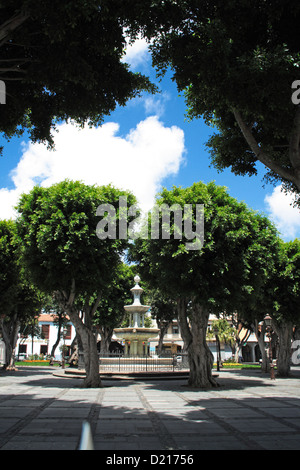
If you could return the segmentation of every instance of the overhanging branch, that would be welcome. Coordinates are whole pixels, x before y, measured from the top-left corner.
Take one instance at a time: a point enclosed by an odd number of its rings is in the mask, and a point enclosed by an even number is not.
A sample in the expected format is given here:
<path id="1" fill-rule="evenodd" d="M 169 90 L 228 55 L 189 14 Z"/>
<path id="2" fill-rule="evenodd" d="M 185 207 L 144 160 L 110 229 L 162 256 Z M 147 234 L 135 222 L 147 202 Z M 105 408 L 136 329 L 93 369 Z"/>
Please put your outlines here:
<path id="1" fill-rule="evenodd" d="M 294 172 L 275 163 L 273 159 L 263 151 L 257 142 L 252 133 L 250 128 L 246 124 L 243 119 L 240 112 L 236 108 L 232 108 L 232 111 L 246 141 L 253 152 L 256 156 L 258 160 L 275 173 L 296 185 L 297 185 L 297 180 L 296 176 Z"/>
<path id="2" fill-rule="evenodd" d="M 100 291 L 93 305 L 91 312 L 91 313 L 92 318 L 95 313 L 98 307 L 101 300 L 102 295 L 102 291 L 101 293 Z"/>
<path id="3" fill-rule="evenodd" d="M 19 12 L 0 26 L 0 46 L 1 46 L 7 41 L 9 37 L 11 32 L 15 30 L 28 19 L 30 15 L 27 13 L 23 12 Z"/>
<path id="4" fill-rule="evenodd" d="M 76 279 L 72 278 L 72 281 L 70 293 L 68 301 L 68 304 L 70 307 L 73 306 L 73 305 L 75 298 L 76 293 L 75 288 L 75 280 Z"/>

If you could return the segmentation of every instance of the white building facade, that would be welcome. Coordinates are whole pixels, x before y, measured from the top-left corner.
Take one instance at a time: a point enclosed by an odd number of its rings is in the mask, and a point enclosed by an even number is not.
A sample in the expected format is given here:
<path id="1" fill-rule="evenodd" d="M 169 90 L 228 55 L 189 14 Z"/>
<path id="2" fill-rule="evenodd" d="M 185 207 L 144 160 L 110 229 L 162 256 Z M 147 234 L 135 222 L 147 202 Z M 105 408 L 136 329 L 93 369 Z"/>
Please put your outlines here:
<path id="1" fill-rule="evenodd" d="M 46 314 L 48 313 L 43 313 L 39 316 L 38 323 L 42 337 L 24 337 L 20 336 L 17 343 L 16 352 L 16 358 L 27 358 L 31 356 L 38 356 L 38 357 L 50 355 L 53 345 L 57 342 L 58 327 L 54 320 L 56 315 Z M 64 345 L 69 349 L 76 335 L 75 329 L 72 323 L 69 321 L 64 329 L 65 329 L 65 334 L 61 333 L 60 341 L 55 351 L 55 360 L 61 360 L 62 356 L 62 346 Z M 68 351 L 67 350 L 65 356 L 69 356 Z"/>
<path id="2" fill-rule="evenodd" d="M 180 327 L 176 318 L 171 323 L 168 328 L 167 332 L 164 337 L 163 344 L 163 351 L 172 354 L 181 354 L 184 350 L 184 342 L 181 335 Z M 221 360 L 224 361 L 232 357 L 232 352 L 231 347 L 222 343 L 220 345 L 220 350 Z M 207 341 L 207 343 L 214 357 L 215 363 L 217 359 L 217 350 L 216 341 L 213 337 L 212 339 Z M 159 337 L 157 337 L 150 341 L 150 354 L 152 355 L 157 353 L 157 349 L 158 345 Z M 208 329 L 212 321 L 217 318 L 211 315 L 208 324 Z M 156 325 L 156 322 L 152 322 Z"/>
<path id="3" fill-rule="evenodd" d="M 19 335 L 16 350 L 16 359 L 24 359 L 33 356 L 37 358 L 50 355 L 53 347 L 57 340 L 58 327 L 54 320 L 55 315 L 43 313 L 39 317 L 38 324 L 42 334 L 41 337 L 33 337 L 29 336 L 25 338 Z M 163 342 L 163 352 L 175 355 L 184 352 L 184 342 L 182 338 L 178 322 L 175 318 L 169 326 Z M 69 350 L 66 350 L 65 356 L 70 356 L 70 349 L 76 335 L 75 326 L 68 320 L 64 336 L 61 331 L 60 341 L 55 351 L 55 360 L 61 360 L 62 356 L 62 346 L 65 345 Z M 258 362 L 260 356 L 258 344 L 255 336 L 252 332 L 244 344 L 241 353 L 243 362 Z M 232 357 L 232 351 L 230 347 L 221 343 L 220 348 L 221 361 L 223 362 Z M 159 341 L 159 335 L 148 342 L 148 352 L 151 356 L 156 355 Z M 217 359 L 217 349 L 216 340 L 213 338 L 207 341 L 209 347 L 214 357 L 215 362 Z M 4 343 L 0 349 L 0 354 L 4 355 Z M 121 342 L 117 336 L 113 335 L 113 340 Z M 212 315 L 209 320 L 209 325 L 215 319 Z M 155 328 L 157 326 L 155 321 L 152 321 Z M 98 340 L 101 340 L 100 335 Z"/>

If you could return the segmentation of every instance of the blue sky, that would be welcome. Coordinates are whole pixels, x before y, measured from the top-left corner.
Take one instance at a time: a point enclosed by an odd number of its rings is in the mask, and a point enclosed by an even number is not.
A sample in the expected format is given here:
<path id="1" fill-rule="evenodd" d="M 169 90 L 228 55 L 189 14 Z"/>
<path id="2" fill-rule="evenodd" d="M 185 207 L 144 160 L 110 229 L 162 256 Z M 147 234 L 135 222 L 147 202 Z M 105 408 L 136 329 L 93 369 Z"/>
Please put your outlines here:
<path id="1" fill-rule="evenodd" d="M 0 158 L 0 219 L 16 216 L 12 208 L 16 204 L 21 193 L 27 192 L 36 184 L 47 186 L 67 178 L 81 180 L 87 184 L 106 184 L 111 183 L 118 187 L 132 190 L 138 198 L 143 208 L 150 209 L 156 193 L 164 186 L 169 189 L 174 185 L 186 187 L 198 181 L 208 182 L 213 180 L 218 184 L 227 187 L 230 195 L 241 201 L 245 201 L 249 207 L 264 213 L 275 223 L 285 241 L 300 237 L 300 212 L 290 206 L 291 200 L 280 191 L 280 187 L 264 186 L 262 180 L 264 172 L 263 165 L 259 166 L 257 177 L 236 176 L 228 170 L 218 173 L 210 164 L 210 158 L 205 143 L 214 130 L 206 126 L 201 119 L 188 122 L 185 117 L 186 108 L 183 96 L 179 96 L 176 86 L 171 80 L 170 72 L 159 84 L 151 67 L 151 61 L 145 42 L 141 40 L 127 50 L 126 60 L 133 70 L 149 75 L 160 87 L 161 93 L 153 96 L 145 94 L 141 97 L 130 101 L 125 107 L 116 109 L 99 128 L 78 130 L 74 125 L 61 123 L 55 136 L 56 151 L 49 151 L 44 144 L 32 144 L 26 136 L 12 139 L 9 143 L 0 138 L 0 144 L 4 144 L 4 156 Z"/>

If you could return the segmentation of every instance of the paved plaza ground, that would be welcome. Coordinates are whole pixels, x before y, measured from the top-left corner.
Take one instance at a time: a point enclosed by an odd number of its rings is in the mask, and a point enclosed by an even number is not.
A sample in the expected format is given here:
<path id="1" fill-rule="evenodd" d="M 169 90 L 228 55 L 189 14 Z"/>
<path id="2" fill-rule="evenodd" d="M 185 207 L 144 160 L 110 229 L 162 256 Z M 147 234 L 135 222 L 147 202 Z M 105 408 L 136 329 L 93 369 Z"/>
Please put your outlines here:
<path id="1" fill-rule="evenodd" d="M 70 376 L 62 377 L 53 375 L 54 368 L 21 367 L 16 372 L 0 372 L 0 450 L 74 450 L 78 448 L 83 421 L 88 421 L 91 426 L 95 450 L 161 450 L 165 451 L 218 450 L 283 450 L 300 449 L 300 368 L 292 369 L 292 378 L 271 380 L 267 374 L 262 374 L 260 370 L 220 371 L 218 379 L 221 388 L 206 391 L 193 389 L 187 386 L 186 378 L 153 378 L 145 379 L 131 378 L 115 380 L 111 377 L 104 378 L 102 389 L 81 389 L 82 379 Z"/>

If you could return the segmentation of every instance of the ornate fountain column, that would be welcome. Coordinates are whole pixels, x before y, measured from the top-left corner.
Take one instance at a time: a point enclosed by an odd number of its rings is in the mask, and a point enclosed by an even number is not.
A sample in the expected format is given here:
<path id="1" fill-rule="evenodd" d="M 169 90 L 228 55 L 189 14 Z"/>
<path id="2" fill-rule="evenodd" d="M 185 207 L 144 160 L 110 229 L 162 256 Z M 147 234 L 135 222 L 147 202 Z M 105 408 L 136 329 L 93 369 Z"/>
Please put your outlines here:
<path id="1" fill-rule="evenodd" d="M 133 303 L 123 308 L 129 313 L 130 321 L 129 327 L 125 328 L 117 328 L 114 330 L 116 335 L 121 339 L 125 340 L 125 354 L 129 352 L 129 356 L 143 355 L 144 351 L 144 344 L 148 343 L 149 339 L 156 337 L 160 330 L 156 328 L 145 328 L 144 323 L 144 317 L 146 313 L 150 308 L 150 306 L 144 305 L 141 304 L 141 295 L 143 290 L 139 285 L 140 277 L 135 275 L 134 279 L 135 285 L 131 290 L 133 294 Z"/>

